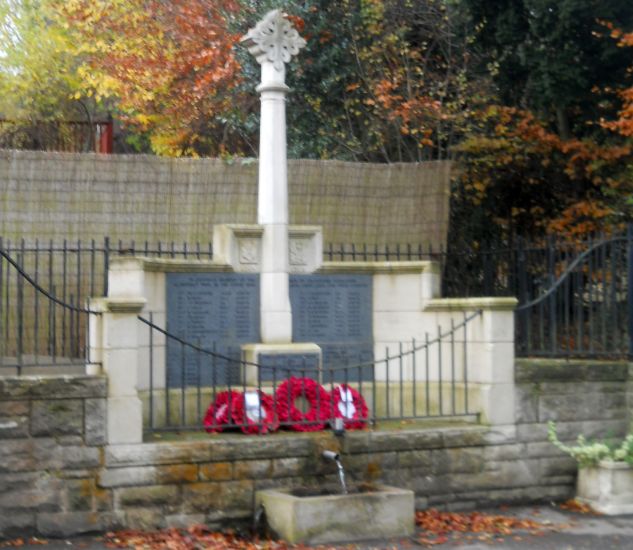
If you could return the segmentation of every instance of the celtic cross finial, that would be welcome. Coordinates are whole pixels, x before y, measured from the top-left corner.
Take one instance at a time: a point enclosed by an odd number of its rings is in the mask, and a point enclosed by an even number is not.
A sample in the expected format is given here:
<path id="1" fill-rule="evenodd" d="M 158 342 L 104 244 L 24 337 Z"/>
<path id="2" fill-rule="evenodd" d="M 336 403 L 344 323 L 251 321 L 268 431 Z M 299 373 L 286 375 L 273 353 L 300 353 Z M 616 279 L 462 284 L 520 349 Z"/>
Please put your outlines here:
<path id="1" fill-rule="evenodd" d="M 305 46 L 306 42 L 299 34 L 282 12 L 278 10 L 274 10 L 267 13 L 261 21 L 244 36 L 242 40 L 260 64 L 266 60 L 272 62 L 276 70 L 282 70 L 284 63 L 288 63 L 294 55 L 298 54 L 299 50 Z"/>

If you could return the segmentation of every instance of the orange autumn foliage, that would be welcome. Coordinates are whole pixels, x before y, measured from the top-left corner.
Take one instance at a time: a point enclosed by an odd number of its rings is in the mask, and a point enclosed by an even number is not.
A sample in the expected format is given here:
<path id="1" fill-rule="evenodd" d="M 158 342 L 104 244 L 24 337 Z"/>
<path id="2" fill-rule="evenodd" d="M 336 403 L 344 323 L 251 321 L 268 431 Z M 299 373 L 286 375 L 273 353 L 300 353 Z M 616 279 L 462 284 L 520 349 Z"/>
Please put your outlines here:
<path id="1" fill-rule="evenodd" d="M 564 140 L 549 130 L 529 112 L 514 108 L 491 106 L 478 113 L 478 131 L 459 146 L 462 167 L 460 177 L 466 199 L 476 206 L 483 206 L 495 214 L 494 222 L 504 231 L 533 236 L 545 233 L 566 233 L 573 237 L 587 234 L 621 222 L 623 205 L 629 186 L 625 171 L 631 156 L 631 149 L 627 144 L 602 145 L 592 140 Z"/>
<path id="2" fill-rule="evenodd" d="M 240 7 L 237 1 L 209 2 L 205 0 L 118 0 L 114 2 L 102 0 L 70 0 L 61 7 L 78 45 L 78 51 L 84 60 L 81 75 L 99 99 L 111 100 L 121 112 L 123 120 L 142 130 L 151 130 L 152 149 L 163 154 L 195 154 L 197 150 L 218 154 L 222 146 L 222 140 L 208 140 L 214 133 L 214 116 L 230 111 L 234 99 L 229 92 L 237 85 L 240 68 L 232 49 L 239 36 L 228 31 L 229 18 L 237 13 Z"/>

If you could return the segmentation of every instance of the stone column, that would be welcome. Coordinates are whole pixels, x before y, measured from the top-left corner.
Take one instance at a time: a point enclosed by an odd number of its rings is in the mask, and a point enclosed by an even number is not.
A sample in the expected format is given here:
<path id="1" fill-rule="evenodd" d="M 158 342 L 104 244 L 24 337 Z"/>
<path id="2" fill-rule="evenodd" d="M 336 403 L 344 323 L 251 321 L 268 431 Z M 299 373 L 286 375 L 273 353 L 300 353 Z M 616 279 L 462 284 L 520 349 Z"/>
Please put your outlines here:
<path id="1" fill-rule="evenodd" d="M 515 367 L 514 344 L 514 310 L 517 304 L 516 297 L 501 297 L 493 298 L 484 297 L 480 298 L 449 298 L 428 300 L 423 313 L 436 313 L 429 330 L 436 326 L 448 327 L 452 318 L 457 325 L 462 321 L 464 313 L 470 315 L 479 310 L 482 314 L 467 323 L 468 378 L 469 388 L 478 390 L 471 401 L 471 411 L 480 411 L 482 422 L 494 427 L 509 426 L 514 430 L 515 420 L 515 388 L 514 371 Z M 457 338 L 461 336 L 458 331 Z"/>
<path id="2" fill-rule="evenodd" d="M 142 404 L 137 392 L 139 365 L 140 333 L 138 317 L 146 303 L 144 296 L 144 276 L 142 262 L 133 258 L 113 259 L 109 273 L 109 294 L 107 298 L 97 298 L 90 301 L 90 308 L 101 313 L 99 317 L 91 316 L 90 337 L 91 347 L 90 354 L 91 360 L 100 362 L 104 373 L 108 378 L 107 407 L 107 444 L 112 445 L 119 444 L 142 443 L 143 425 Z"/>
<path id="3" fill-rule="evenodd" d="M 260 290 L 260 305 L 261 341 L 266 344 L 288 343 L 292 342 L 292 316 L 289 296 L 288 223 L 287 157 L 285 99 L 288 88 L 285 83 L 285 65 L 306 43 L 279 10 L 270 11 L 242 40 L 261 65 L 261 83 L 257 89 L 261 96 L 261 112 L 258 199 L 258 223 L 263 227 Z"/>

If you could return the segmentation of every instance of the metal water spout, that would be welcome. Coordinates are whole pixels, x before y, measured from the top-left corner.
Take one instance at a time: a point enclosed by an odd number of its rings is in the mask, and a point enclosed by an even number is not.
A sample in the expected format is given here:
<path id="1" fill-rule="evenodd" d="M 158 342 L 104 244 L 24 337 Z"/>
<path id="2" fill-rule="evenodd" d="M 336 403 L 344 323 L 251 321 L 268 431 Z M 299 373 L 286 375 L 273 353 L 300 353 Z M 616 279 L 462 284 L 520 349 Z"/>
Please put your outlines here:
<path id="1" fill-rule="evenodd" d="M 338 470 L 338 474 L 342 489 L 343 494 L 348 494 L 348 492 L 345 480 L 345 474 L 343 466 L 340 460 L 340 455 L 333 451 L 325 450 L 322 454 L 323 458 L 327 460 L 331 460 L 335 462 L 337 466 Z"/>

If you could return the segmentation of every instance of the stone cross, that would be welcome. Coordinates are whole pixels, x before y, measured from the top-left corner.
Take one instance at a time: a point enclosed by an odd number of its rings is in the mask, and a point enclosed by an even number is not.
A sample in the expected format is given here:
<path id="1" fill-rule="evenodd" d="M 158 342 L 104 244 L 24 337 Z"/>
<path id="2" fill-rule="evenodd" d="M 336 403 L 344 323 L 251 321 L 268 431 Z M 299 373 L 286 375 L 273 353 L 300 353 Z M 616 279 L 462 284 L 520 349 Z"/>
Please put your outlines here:
<path id="1" fill-rule="evenodd" d="M 263 227 L 260 287 L 261 341 L 267 344 L 288 343 L 292 342 L 292 318 L 289 294 L 288 226 L 289 222 L 288 203 L 285 96 L 289 89 L 285 83 L 285 65 L 306 43 L 283 14 L 278 10 L 268 12 L 263 19 L 241 39 L 261 65 L 261 84 L 256 88 L 261 95 L 261 109 L 258 196 L 258 223 Z"/>

